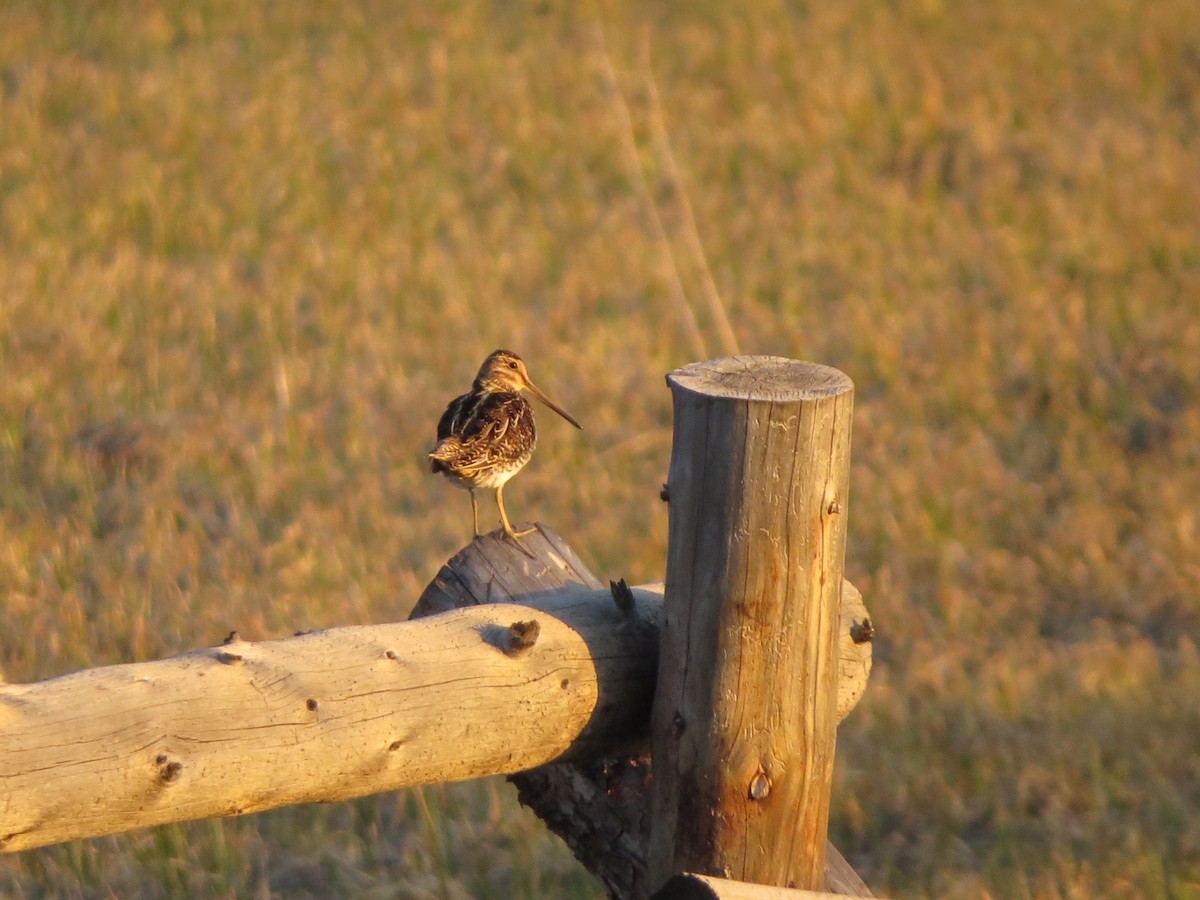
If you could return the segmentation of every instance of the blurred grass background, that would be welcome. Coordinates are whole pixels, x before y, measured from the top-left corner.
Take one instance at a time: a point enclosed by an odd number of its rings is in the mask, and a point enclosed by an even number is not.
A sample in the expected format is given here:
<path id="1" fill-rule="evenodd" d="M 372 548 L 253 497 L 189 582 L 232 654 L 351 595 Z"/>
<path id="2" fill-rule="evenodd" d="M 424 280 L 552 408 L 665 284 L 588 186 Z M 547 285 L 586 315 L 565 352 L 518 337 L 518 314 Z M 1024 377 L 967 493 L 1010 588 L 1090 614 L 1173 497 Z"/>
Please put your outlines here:
<path id="1" fill-rule="evenodd" d="M 497 345 L 525 355 L 536 381 L 586 425 L 581 435 L 546 414 L 538 457 L 507 493 L 514 517 L 552 523 L 602 577 L 661 578 L 671 414 L 665 371 L 731 349 L 812 359 L 843 368 L 857 384 L 848 569 L 880 627 L 871 688 L 841 733 L 831 836 L 877 892 L 900 897 L 1200 897 L 1200 113 L 1200 6 L 1192 0 L 698 4 L 105 2 L 0 0 L 0 665 L 10 681 L 41 679 L 81 667 L 159 657 L 218 642 L 231 628 L 254 640 L 310 628 L 401 619 L 439 565 L 469 537 L 469 503 L 423 465 L 439 412 Z M 600 897 L 597 886 L 498 780 L 153 830 L 3 858 L 0 891 L 10 896 Z"/>

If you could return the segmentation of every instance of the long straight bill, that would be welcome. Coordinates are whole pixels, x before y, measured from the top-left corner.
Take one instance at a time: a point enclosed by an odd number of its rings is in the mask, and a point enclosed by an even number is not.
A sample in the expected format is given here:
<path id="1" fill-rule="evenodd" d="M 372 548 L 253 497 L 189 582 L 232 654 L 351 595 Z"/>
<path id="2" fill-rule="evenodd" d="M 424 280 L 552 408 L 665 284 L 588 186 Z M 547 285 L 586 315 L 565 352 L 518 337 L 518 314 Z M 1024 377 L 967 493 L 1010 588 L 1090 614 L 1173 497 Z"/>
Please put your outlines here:
<path id="1" fill-rule="evenodd" d="M 547 406 L 573 425 L 578 429 L 582 430 L 582 426 L 571 416 L 564 410 L 550 399 L 543 391 L 531 382 L 527 382 L 529 389 L 534 395 L 538 399 Z"/>

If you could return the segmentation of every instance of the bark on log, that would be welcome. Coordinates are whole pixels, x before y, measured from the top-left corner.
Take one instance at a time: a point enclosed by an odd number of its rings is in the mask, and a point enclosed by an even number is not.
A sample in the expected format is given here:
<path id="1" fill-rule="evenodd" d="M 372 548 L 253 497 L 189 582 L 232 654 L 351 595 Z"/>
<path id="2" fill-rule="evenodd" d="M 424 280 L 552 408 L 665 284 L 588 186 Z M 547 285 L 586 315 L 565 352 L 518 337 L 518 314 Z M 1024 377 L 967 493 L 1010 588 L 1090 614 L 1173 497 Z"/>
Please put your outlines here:
<path id="1" fill-rule="evenodd" d="M 582 864 L 600 880 L 614 899 L 639 896 L 645 891 L 648 841 L 650 832 L 649 801 L 652 767 L 648 756 L 641 752 L 636 756 L 612 757 L 552 764 L 509 776 L 523 804 L 532 809 L 554 833 L 562 837 Z M 538 532 L 523 540 L 533 559 L 494 534 L 478 538 L 448 562 L 421 597 L 412 613 L 416 617 L 488 602 L 520 602 L 535 594 L 545 578 L 556 588 L 598 589 L 599 581 L 560 537 L 539 523 Z M 839 719 L 849 713 L 864 690 L 871 665 L 871 625 L 860 593 L 848 581 L 843 585 L 840 646 Z M 834 846 L 827 845 L 826 888 L 846 895 L 868 897 L 872 894 Z M 632 589 L 633 607 L 654 629 L 652 666 L 657 666 L 663 587 L 661 582 Z M 649 742 L 648 716 L 637 748 L 644 752 Z"/>
<path id="2" fill-rule="evenodd" d="M 620 753 L 632 739 L 643 743 L 653 688 L 657 629 L 619 612 L 607 591 L 542 590 L 519 606 L 481 606 L 407 623 L 330 629 L 276 642 L 235 642 L 161 661 L 97 668 L 33 684 L 0 686 L 0 850 L 12 851 L 176 821 L 252 812 L 295 803 L 340 800 L 403 787 L 509 773 L 558 759 Z M 514 622 L 537 625 L 513 630 Z"/>

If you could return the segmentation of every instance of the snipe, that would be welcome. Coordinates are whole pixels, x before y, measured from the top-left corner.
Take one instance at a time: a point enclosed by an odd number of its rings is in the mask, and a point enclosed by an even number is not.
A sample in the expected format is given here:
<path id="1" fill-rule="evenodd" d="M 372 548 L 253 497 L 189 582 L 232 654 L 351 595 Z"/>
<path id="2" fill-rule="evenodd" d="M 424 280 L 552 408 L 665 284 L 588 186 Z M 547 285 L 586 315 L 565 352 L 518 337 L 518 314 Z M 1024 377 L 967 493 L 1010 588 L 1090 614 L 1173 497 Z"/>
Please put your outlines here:
<path id="1" fill-rule="evenodd" d="M 438 424 L 436 445 L 429 453 L 432 471 L 444 475 L 454 484 L 470 491 L 475 536 L 479 535 L 476 488 L 494 488 L 504 533 L 519 544 L 519 539 L 535 530 L 514 531 L 506 512 L 502 496 L 503 486 L 529 462 L 536 445 L 536 431 L 532 406 L 524 394 L 531 394 L 577 428 L 583 427 L 554 402 L 530 380 L 525 362 L 508 350 L 496 350 L 488 356 L 477 373 L 470 391 L 449 403 Z"/>

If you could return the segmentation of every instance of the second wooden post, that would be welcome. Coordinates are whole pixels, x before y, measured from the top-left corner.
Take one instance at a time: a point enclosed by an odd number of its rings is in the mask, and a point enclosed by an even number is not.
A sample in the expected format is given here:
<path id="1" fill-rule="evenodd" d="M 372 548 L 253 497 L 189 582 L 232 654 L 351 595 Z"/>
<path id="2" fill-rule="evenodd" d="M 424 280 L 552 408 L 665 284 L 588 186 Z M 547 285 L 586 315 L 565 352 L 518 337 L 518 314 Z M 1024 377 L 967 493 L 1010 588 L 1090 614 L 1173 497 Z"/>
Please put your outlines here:
<path id="1" fill-rule="evenodd" d="M 735 357 L 694 364 L 668 375 L 674 402 L 674 442 L 668 482 L 669 528 L 665 616 L 652 733 L 654 776 L 648 886 L 653 890 L 675 873 L 688 871 L 768 885 L 823 890 L 828 808 L 836 735 L 838 609 L 844 561 L 853 384 L 845 374 L 824 366 L 776 357 Z"/>

